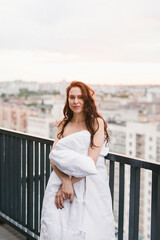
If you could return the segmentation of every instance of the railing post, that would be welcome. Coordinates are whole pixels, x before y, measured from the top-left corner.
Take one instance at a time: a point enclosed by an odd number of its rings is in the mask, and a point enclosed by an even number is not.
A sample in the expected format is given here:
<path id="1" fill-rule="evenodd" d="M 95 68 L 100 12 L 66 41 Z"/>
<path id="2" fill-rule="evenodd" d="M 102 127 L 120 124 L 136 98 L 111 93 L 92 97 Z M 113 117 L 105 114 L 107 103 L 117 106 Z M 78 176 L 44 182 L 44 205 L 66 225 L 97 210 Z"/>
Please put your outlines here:
<path id="1" fill-rule="evenodd" d="M 140 187 L 140 169 L 135 167 L 131 167 L 130 187 L 130 202 L 129 219 L 129 240 L 138 240 L 138 236 L 139 218 L 139 205 Z"/>
<path id="2" fill-rule="evenodd" d="M 120 163 L 119 170 L 119 206 L 118 223 L 118 240 L 123 240 L 123 233 L 124 217 L 124 193 L 125 179 L 124 175 L 125 171 L 125 167 L 123 163 Z"/>
<path id="3" fill-rule="evenodd" d="M 114 210 L 114 180 L 115 166 L 115 162 L 114 161 L 110 161 L 110 165 L 109 176 L 109 185 L 111 193 L 112 201 L 112 207 Z"/>
<path id="4" fill-rule="evenodd" d="M 151 240 L 159 240 L 160 238 L 160 171 L 158 172 L 152 172 L 152 201 L 151 220 Z"/>
<path id="5" fill-rule="evenodd" d="M 0 210 L 1 212 L 2 202 L 2 185 L 3 183 L 2 180 L 3 182 L 2 177 L 2 173 L 3 169 L 2 166 L 3 152 L 3 136 L 0 132 Z M 0 224 L 3 224 L 4 223 L 0 218 Z"/>
<path id="6" fill-rule="evenodd" d="M 2 197 L 2 186 L 1 188 L 2 180 L 2 135 L 0 132 L 0 211 L 1 211 Z M 0 219 L 0 224 L 2 224 L 1 220 Z"/>
<path id="7" fill-rule="evenodd" d="M 158 189 L 156 190 L 158 190 L 157 197 L 157 239 L 160 239 L 160 170 L 158 173 L 158 187 L 157 185 Z"/>
<path id="8" fill-rule="evenodd" d="M 33 229 L 33 143 L 32 141 L 28 141 L 27 144 L 27 226 L 30 231 L 34 230 Z"/>

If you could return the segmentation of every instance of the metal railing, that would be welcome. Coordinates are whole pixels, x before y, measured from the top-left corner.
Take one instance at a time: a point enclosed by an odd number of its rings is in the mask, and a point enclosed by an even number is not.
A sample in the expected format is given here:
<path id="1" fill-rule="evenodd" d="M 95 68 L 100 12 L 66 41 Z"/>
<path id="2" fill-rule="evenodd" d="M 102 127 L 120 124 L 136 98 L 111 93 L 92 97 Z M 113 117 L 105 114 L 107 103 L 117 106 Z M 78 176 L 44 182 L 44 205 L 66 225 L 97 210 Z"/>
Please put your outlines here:
<path id="1" fill-rule="evenodd" d="M 150 240 L 160 240 L 160 163 L 156 162 L 147 161 L 128 157 L 121 155 L 109 153 L 106 158 L 110 160 L 109 182 L 111 191 L 112 198 L 112 202 L 114 202 L 114 185 L 115 165 L 116 161 L 119 165 L 119 196 L 118 219 L 118 240 L 123 240 L 123 234 L 124 212 L 124 197 L 125 191 L 124 193 L 125 185 L 125 167 L 126 165 L 130 166 L 130 193 L 129 200 L 130 198 L 129 205 L 129 231 L 128 240 L 138 240 L 139 226 L 139 213 L 140 201 L 139 203 L 140 197 L 140 174 L 142 169 L 146 170 L 150 170 L 152 175 L 151 196 L 151 223 Z"/>
<path id="2" fill-rule="evenodd" d="M 9 130 L 0 128 L 0 220 L 9 224 L 25 235 L 29 239 L 38 239 L 40 228 L 40 216 L 44 192 L 51 170 L 48 157 L 53 141 L 51 140 L 33 136 Z M 109 153 L 106 158 L 109 162 L 109 182 L 113 203 L 114 201 L 114 194 L 115 164 L 119 164 L 119 173 L 118 224 L 118 240 L 123 240 L 124 216 L 124 205 L 125 183 L 125 167 L 126 165 L 130 166 L 130 186 L 129 219 L 129 229 L 128 240 L 138 240 L 139 224 L 140 174 L 142 169 L 150 170 L 152 173 L 151 220 L 151 240 L 160 240 L 160 163 L 152 162 L 131 158 L 117 154 Z"/>
<path id="3" fill-rule="evenodd" d="M 50 140 L 32 136 L 27 134 L 22 134 L 14 131 L 10 131 L 5 129 L 0 129 L 0 219 L 7 222 L 13 226 L 19 231 L 23 233 L 30 239 L 38 239 L 38 236 L 40 228 L 40 216 L 42 205 L 44 190 L 46 185 L 51 171 L 49 162 L 48 157 L 50 150 L 53 141 Z"/>

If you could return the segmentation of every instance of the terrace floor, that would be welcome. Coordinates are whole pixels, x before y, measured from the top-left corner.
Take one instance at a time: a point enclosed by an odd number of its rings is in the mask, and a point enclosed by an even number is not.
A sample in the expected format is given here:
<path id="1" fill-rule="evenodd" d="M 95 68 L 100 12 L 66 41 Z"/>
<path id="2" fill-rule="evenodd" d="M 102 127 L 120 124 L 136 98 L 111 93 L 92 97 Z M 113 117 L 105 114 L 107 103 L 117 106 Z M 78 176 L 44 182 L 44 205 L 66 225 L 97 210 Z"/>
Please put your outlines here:
<path id="1" fill-rule="evenodd" d="M 20 240 L 18 239 L 22 240 L 26 240 L 26 237 L 18 232 L 7 224 L 1 224 L 0 227 L 0 240 Z"/>

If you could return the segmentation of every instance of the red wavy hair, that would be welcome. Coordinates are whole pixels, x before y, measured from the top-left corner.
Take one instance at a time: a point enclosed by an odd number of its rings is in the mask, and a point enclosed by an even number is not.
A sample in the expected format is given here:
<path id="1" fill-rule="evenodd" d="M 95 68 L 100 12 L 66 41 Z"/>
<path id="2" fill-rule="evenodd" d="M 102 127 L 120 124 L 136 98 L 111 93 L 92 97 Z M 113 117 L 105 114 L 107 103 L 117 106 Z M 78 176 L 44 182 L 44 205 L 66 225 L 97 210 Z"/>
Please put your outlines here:
<path id="1" fill-rule="evenodd" d="M 107 124 L 106 122 L 100 114 L 98 113 L 94 98 L 94 90 L 92 89 L 86 84 L 82 82 L 78 81 L 72 81 L 68 87 L 66 89 L 66 99 L 63 111 L 64 117 L 62 121 L 60 122 L 58 126 L 60 126 L 62 123 L 62 131 L 56 136 L 60 139 L 63 135 L 64 129 L 66 126 L 71 120 L 73 116 L 73 113 L 69 106 L 69 102 L 68 100 L 69 96 L 69 92 L 72 87 L 78 87 L 81 89 L 82 95 L 84 102 L 83 111 L 85 112 L 86 116 L 85 122 L 88 130 L 91 134 L 91 147 L 94 146 L 95 146 L 93 142 L 93 138 L 95 134 L 99 128 L 99 124 L 97 119 L 98 117 L 102 119 L 104 122 L 104 127 L 105 139 L 108 143 L 109 141 L 109 135 L 107 129 Z M 97 129 L 95 129 L 95 121 L 97 124 Z"/>

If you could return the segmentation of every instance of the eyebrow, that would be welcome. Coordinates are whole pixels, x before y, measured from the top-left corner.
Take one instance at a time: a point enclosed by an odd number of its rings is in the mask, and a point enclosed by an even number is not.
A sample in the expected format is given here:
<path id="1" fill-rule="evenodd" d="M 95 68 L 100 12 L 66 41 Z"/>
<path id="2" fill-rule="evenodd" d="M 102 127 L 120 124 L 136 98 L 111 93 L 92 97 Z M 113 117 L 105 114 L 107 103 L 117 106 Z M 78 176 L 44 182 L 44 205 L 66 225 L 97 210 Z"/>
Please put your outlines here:
<path id="1" fill-rule="evenodd" d="M 69 97 L 74 96 L 72 97 L 77 96 L 72 94 L 71 94 L 70 96 L 69 94 Z M 77 95 L 79 98 L 79 96 L 83 96 L 81 95 Z"/>

